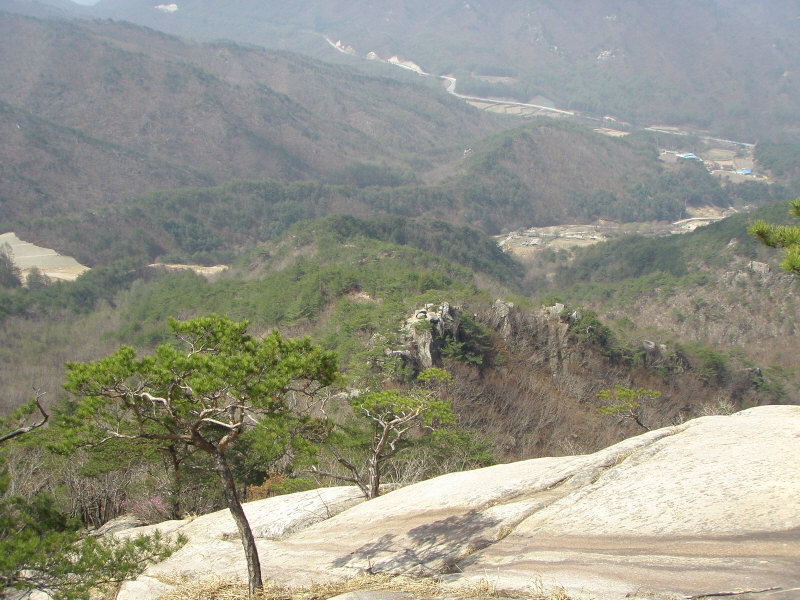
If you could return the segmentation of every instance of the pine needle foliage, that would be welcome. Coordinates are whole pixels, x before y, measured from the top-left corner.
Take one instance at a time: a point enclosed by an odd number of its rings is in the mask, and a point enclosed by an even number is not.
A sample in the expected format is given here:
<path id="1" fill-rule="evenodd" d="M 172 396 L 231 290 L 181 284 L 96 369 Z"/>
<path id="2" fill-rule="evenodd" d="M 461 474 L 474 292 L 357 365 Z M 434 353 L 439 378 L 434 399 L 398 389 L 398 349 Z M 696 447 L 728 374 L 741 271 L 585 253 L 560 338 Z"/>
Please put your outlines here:
<path id="1" fill-rule="evenodd" d="M 643 422 L 641 413 L 643 404 L 662 397 L 660 391 L 642 388 L 632 389 L 618 385 L 611 389 L 602 390 L 598 394 L 598 398 L 607 402 L 607 405 L 597 409 L 599 413 L 606 415 L 617 415 L 623 420 L 630 420 L 646 431 L 652 430 Z"/>
<path id="2" fill-rule="evenodd" d="M 783 248 L 785 252 L 781 267 L 784 271 L 795 274 L 800 274 L 800 225 L 779 225 L 769 224 L 763 220 L 755 220 L 748 229 L 749 234 L 759 239 L 764 245 L 775 248 Z M 790 202 L 789 214 L 800 220 L 800 197 Z"/>
<path id="3" fill-rule="evenodd" d="M 86 537 L 80 530 L 80 521 L 71 519 L 59 511 L 52 495 L 41 491 L 29 499 L 11 492 L 11 478 L 7 470 L 0 463 L 0 596 L 5 589 L 44 592 L 55 600 L 76 600 L 90 597 L 90 591 L 106 586 L 114 586 L 141 573 L 148 564 L 165 559 L 185 542 L 185 537 L 167 538 L 157 532 L 152 535 L 126 539 Z M 0 434 L 5 429 L 0 421 Z"/>

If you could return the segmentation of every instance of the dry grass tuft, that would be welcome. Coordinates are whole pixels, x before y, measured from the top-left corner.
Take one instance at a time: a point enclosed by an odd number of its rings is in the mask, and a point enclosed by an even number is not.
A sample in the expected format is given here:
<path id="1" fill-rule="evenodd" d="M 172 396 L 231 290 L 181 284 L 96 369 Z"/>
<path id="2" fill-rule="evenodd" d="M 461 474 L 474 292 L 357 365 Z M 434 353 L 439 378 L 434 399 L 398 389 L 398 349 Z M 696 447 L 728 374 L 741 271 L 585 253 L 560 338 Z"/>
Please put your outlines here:
<path id="1" fill-rule="evenodd" d="M 484 580 L 474 585 L 456 588 L 443 585 L 434 578 L 414 578 L 395 577 L 384 574 L 362 574 L 344 581 L 335 583 L 315 584 L 302 588 L 292 588 L 268 583 L 252 600 L 323 600 L 351 592 L 384 591 L 403 592 L 421 600 L 435 599 L 440 600 L 544 600 L 571 600 L 562 589 L 545 591 L 539 583 L 530 589 L 522 591 L 499 590 L 488 581 Z M 167 582 L 178 587 L 176 591 L 161 596 L 158 600 L 248 600 L 247 586 L 241 581 L 233 579 L 212 578 L 200 580 L 175 579 Z"/>

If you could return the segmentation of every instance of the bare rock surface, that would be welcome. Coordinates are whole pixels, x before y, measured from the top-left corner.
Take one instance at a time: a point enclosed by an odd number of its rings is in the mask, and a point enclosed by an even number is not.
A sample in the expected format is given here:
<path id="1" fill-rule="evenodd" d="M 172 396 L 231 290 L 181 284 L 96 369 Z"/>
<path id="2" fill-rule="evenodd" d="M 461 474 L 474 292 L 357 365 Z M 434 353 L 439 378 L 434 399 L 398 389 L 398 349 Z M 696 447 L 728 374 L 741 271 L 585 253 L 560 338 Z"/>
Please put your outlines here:
<path id="1" fill-rule="evenodd" d="M 706 417 L 632 438 L 591 455 L 537 459 L 444 476 L 394 491 L 369 502 L 359 503 L 356 489 L 334 488 L 265 500 L 245 505 L 258 542 L 265 577 L 290 586 L 337 580 L 366 571 L 422 576 L 440 574 L 449 585 L 465 586 L 488 581 L 499 589 L 563 587 L 573 598 L 670 598 L 723 592 L 780 588 L 762 596 L 772 599 L 800 597 L 800 412 L 798 406 L 766 406 L 723 417 Z M 194 578 L 213 575 L 246 577 L 243 552 L 230 517 L 223 511 L 182 525 L 164 524 L 164 531 L 184 531 L 190 543 L 164 563 L 151 567 L 138 581 L 125 584 L 119 598 L 155 598 L 177 574 Z M 317 518 L 304 522 L 297 517 L 306 510 L 316 511 Z M 324 507 L 329 518 L 318 518 Z"/>
<path id="2" fill-rule="evenodd" d="M 125 584 L 117 598 L 133 600 L 155 598 L 173 589 L 171 583 L 177 578 L 206 578 L 214 575 L 247 578 L 247 571 L 242 546 L 236 525 L 227 509 L 194 518 L 168 521 L 154 525 L 132 529 L 116 534 L 120 537 L 127 536 L 148 535 L 156 529 L 167 535 L 182 534 L 188 538 L 188 543 L 175 553 L 168 561 L 152 567 L 136 580 Z M 277 540 L 317 522 L 327 520 L 337 513 L 364 501 L 359 488 L 342 486 L 308 491 L 246 503 L 244 509 L 255 537 L 260 540 Z"/>
<path id="3" fill-rule="evenodd" d="M 62 255 L 52 249 L 40 247 L 32 243 L 19 239 L 14 232 L 0 233 L 0 248 L 6 246 L 10 251 L 11 258 L 20 270 L 24 278 L 32 269 L 36 268 L 43 274 L 52 279 L 72 281 L 89 268 L 78 263 L 74 258 Z"/>

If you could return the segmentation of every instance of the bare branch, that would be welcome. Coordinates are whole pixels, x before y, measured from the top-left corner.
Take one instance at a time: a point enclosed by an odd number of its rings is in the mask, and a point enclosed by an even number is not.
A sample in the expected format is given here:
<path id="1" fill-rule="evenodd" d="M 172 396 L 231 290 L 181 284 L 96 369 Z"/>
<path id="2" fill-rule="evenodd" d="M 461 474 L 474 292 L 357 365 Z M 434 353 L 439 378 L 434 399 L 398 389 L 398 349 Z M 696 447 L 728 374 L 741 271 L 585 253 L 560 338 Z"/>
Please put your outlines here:
<path id="1" fill-rule="evenodd" d="M 201 419 L 203 423 L 216 425 L 222 427 L 231 431 L 241 428 L 241 423 L 237 423 L 233 425 L 215 419 L 209 418 Z"/>
<path id="2" fill-rule="evenodd" d="M 312 466 L 310 470 L 312 473 L 332 478 L 338 480 L 350 482 L 356 484 L 365 496 L 366 498 L 370 497 L 368 489 L 363 483 L 357 475 L 351 476 L 342 475 L 320 470 L 315 466 Z"/>
<path id="3" fill-rule="evenodd" d="M 331 450 L 338 462 L 347 468 L 353 473 L 357 476 L 358 469 L 350 462 L 341 455 L 336 448 L 328 444 L 324 445 Z"/>
<path id="4" fill-rule="evenodd" d="M 168 401 L 164 398 L 158 397 L 151 394 L 147 392 L 142 391 L 134 394 L 144 399 L 149 401 L 154 404 L 161 404 L 165 407 L 169 406 L 168 405 Z"/>
<path id="5" fill-rule="evenodd" d="M 236 427 L 231 429 L 231 431 L 220 439 L 217 445 L 220 452 L 224 452 L 228 445 L 237 438 L 241 431 L 241 423 Z"/>
<path id="6" fill-rule="evenodd" d="M 170 441 L 177 441 L 185 443 L 191 442 L 191 438 L 189 436 L 185 436 L 178 434 L 161 434 L 139 433 L 134 435 L 128 434 L 124 434 L 117 432 L 108 432 L 108 436 L 98 441 L 87 444 L 85 446 L 93 447 L 101 445 L 113 439 L 117 439 L 132 440 L 132 441 L 144 439 Z"/>
<path id="7" fill-rule="evenodd" d="M 357 477 L 344 475 L 326 471 L 319 470 L 316 466 L 312 466 L 309 471 L 314 474 L 332 478 L 343 481 L 346 481 L 360 485 L 360 483 Z"/>
<path id="8" fill-rule="evenodd" d="M 1 436 L 0 437 L 0 444 L 14 438 L 28 433 L 46 424 L 49 419 L 49 414 L 44 409 L 41 404 L 41 398 L 46 394 L 37 388 L 34 388 L 36 395 L 34 402 L 42 416 L 41 420 L 28 426 L 22 427 Z"/>

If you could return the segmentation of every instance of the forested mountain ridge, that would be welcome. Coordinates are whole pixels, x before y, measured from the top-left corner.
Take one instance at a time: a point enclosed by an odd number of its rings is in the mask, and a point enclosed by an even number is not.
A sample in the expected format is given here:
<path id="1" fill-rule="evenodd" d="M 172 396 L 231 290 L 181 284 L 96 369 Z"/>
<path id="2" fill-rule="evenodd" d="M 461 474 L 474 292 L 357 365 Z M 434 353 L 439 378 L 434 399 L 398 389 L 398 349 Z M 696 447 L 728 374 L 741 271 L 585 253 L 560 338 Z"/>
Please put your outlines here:
<path id="1" fill-rule="evenodd" d="M 747 233 L 748 224 L 758 219 L 784 224 L 793 224 L 786 202 L 775 202 L 748 214 L 735 215 L 683 235 L 654 238 L 626 235 L 612 241 L 577 250 L 568 259 L 563 255 L 548 263 L 545 259 L 529 270 L 529 278 L 536 269 L 544 268 L 551 274 L 534 276 L 529 283 L 543 297 L 549 292 L 574 305 L 590 307 L 625 340 L 656 339 L 672 344 L 704 345 L 725 358 L 717 364 L 756 365 L 772 383 L 763 385 L 777 399 L 796 401 L 799 385 L 795 359 L 799 345 L 797 326 L 797 278 L 780 270 L 781 252 L 762 246 Z"/>
<path id="2" fill-rule="evenodd" d="M 432 221 L 387 217 L 364 219 L 334 215 L 294 225 L 287 233 L 241 257 L 227 273 L 212 282 L 191 272 L 131 271 L 129 266 L 93 269 L 76 282 L 7 293 L 0 298 L 0 309 L 9 310 L 2 323 L 7 342 L 2 360 L 22 360 L 25 368 L 3 372 L 3 388 L 24 398 L 32 377 L 56 394 L 61 380 L 61 363 L 81 347 L 80 357 L 90 357 L 124 342 L 143 350 L 164 341 L 168 316 L 191 317 L 215 312 L 249 320 L 258 333 L 277 327 L 291 336 L 306 335 L 339 354 L 341 369 L 355 382 L 381 375 L 377 365 L 387 362 L 387 351 L 396 349 L 403 322 L 426 304 L 463 305 L 464 319 L 477 319 L 452 346 L 445 366 L 455 374 L 454 401 L 465 422 L 501 437 L 518 426 L 517 442 L 503 442 L 504 452 L 517 458 L 566 451 L 559 444 L 597 448 L 633 431 L 629 426 L 608 428 L 597 413 L 597 392 L 614 384 L 662 389 L 665 397 L 648 414 L 655 427 L 714 408 L 716 402 L 731 408 L 795 399 L 797 381 L 787 367 L 792 355 L 777 356 L 768 349 L 795 345 L 796 331 L 771 328 L 790 319 L 798 307 L 790 300 L 792 281 L 766 285 L 762 276 L 747 275 L 742 256 L 720 253 L 717 236 L 700 233 L 653 241 L 653 252 L 644 252 L 645 242 L 632 245 L 632 252 L 615 259 L 625 244 L 607 244 L 607 265 L 627 261 L 645 265 L 631 275 L 618 270 L 610 293 L 601 282 L 568 288 L 569 282 L 579 282 L 584 258 L 578 253 L 573 276 L 565 265 L 557 275 L 569 309 L 565 316 L 523 298 L 522 294 L 552 295 L 546 284 L 522 281 L 521 267 L 500 251 L 491 239 L 476 231 Z M 715 290 L 749 300 L 738 308 L 729 308 L 731 325 L 748 318 L 751 326 L 738 339 L 702 337 L 711 330 L 701 324 L 720 321 Z M 663 261 L 649 260 L 660 255 L 678 265 L 685 260 L 672 245 L 698 258 L 717 256 L 717 277 L 705 270 L 671 274 Z M 783 316 L 777 321 L 758 308 L 772 293 L 790 294 L 774 301 Z M 518 298 L 519 307 L 507 313 L 492 307 L 497 296 Z M 550 421 L 557 413 L 566 420 L 548 431 L 521 423 Z M 580 419 L 582 432 L 568 444 L 571 419 Z M 697 300 L 695 309 L 680 306 L 684 292 Z M 671 327 L 662 318 L 683 313 L 682 322 Z M 745 274 L 728 277 L 724 270 L 737 268 Z M 567 316 L 576 310 L 580 318 L 573 323 Z M 745 221 L 741 218 L 735 229 L 743 233 Z M 657 349 L 653 355 L 643 339 Z"/>
<path id="3" fill-rule="evenodd" d="M 128 0 L 102 0 L 94 7 L 81 7 L 59 0 L 47 2 L 67 14 L 127 20 L 181 35 L 203 39 L 225 39 L 299 51 L 332 61 L 347 60 L 328 45 L 323 36 L 351 47 L 360 62 L 370 51 L 385 59 L 396 54 L 436 74 L 456 74 L 463 94 L 512 97 L 525 102 L 542 97 L 558 106 L 603 116 L 607 114 L 642 125 L 665 124 L 712 130 L 719 135 L 751 141 L 771 139 L 797 140 L 798 61 L 797 5 L 789 0 L 744 3 L 727 0 L 700 3 L 685 0 L 657 6 L 640 0 L 595 2 L 530 0 L 516 0 L 499 4 L 478 0 L 467 4 L 456 0 L 434 4 L 413 0 L 400 3 L 314 1 L 299 7 L 278 2 L 240 2 L 222 5 L 207 0 L 178 6 L 172 14 Z M 20 1 L 11 4 L 17 10 L 42 10 L 44 5 Z"/>
<path id="4" fill-rule="evenodd" d="M 51 204 L 30 202 L 28 211 L 7 219 L 5 227 L 27 238 L 44 239 L 89 265 L 104 264 L 127 257 L 139 256 L 146 260 L 190 261 L 206 264 L 227 263 L 249 246 L 280 234 L 298 220 L 334 214 L 348 214 L 361 217 L 384 214 L 469 224 L 493 235 L 503 230 L 605 219 L 628 221 L 670 221 L 686 216 L 686 210 L 702 206 L 724 207 L 747 202 L 759 204 L 772 199 L 771 188 L 756 183 L 745 198 L 737 194 L 738 188 L 724 188 L 700 166 L 692 163 L 667 167 L 655 158 L 652 148 L 607 137 L 569 125 L 544 121 L 476 143 L 473 153 L 463 159 L 457 173 L 437 184 L 403 183 L 403 171 L 380 166 L 356 165 L 332 178 L 347 183 L 285 182 L 274 180 L 234 180 L 218 186 L 178 187 L 103 205 L 79 195 L 81 175 L 91 177 L 91 169 L 70 181 L 77 201 L 69 207 L 70 188 L 60 188 L 64 196 Z M 160 172 L 189 177 L 188 171 L 170 170 L 165 166 Z M 59 215 L 30 219 L 37 210 Z M 102 178 L 93 180 L 102 189 Z"/>

